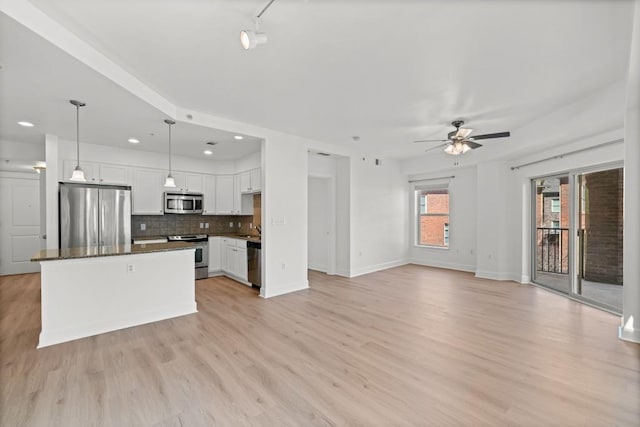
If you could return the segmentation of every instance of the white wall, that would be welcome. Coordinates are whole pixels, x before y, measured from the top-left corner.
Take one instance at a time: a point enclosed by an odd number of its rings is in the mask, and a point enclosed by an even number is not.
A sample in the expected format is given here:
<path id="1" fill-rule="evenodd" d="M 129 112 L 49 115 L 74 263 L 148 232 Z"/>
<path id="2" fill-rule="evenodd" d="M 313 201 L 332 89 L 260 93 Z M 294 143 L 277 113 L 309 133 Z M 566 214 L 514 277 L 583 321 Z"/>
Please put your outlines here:
<path id="1" fill-rule="evenodd" d="M 336 160 L 336 174 L 335 178 L 336 198 L 336 274 L 348 277 L 351 277 L 351 244 L 352 240 L 351 231 L 351 214 L 352 210 L 351 185 L 351 159 L 348 157 L 338 157 Z"/>
<path id="2" fill-rule="evenodd" d="M 634 22 L 627 92 L 625 123 L 625 159 L 626 163 L 624 181 L 625 190 L 624 197 L 624 271 L 623 318 L 619 333 L 620 338 L 630 341 L 640 343 L 640 263 L 638 263 L 638 254 L 640 254 L 640 192 L 638 188 L 640 181 L 640 1 L 635 1 Z"/>
<path id="3" fill-rule="evenodd" d="M 411 180 L 456 176 L 449 181 L 450 207 L 450 221 L 449 248 L 436 248 L 420 247 L 416 245 L 417 223 L 413 195 L 408 202 L 407 218 L 410 224 L 410 235 L 409 239 L 410 251 L 410 262 L 417 264 L 467 271 L 476 271 L 476 210 L 477 176 L 475 166 L 431 173 L 410 176 Z M 405 184 L 405 192 L 413 194 L 414 185 Z M 428 180 L 422 184 L 429 184 Z"/>
<path id="4" fill-rule="evenodd" d="M 263 206 L 263 249 L 265 264 L 265 275 L 261 293 L 262 297 L 270 297 L 306 288 L 308 287 L 307 274 L 307 178 L 308 174 L 307 161 L 307 144 L 299 138 L 282 135 L 275 135 L 271 138 L 267 137 L 264 143 L 263 159 L 264 177 L 262 196 Z"/>
<path id="5" fill-rule="evenodd" d="M 382 159 L 382 165 L 375 165 L 375 158 L 352 156 L 351 161 L 351 254 L 351 277 L 408 263 L 408 210 L 407 177 L 402 172 L 398 161 L 390 159 Z"/>

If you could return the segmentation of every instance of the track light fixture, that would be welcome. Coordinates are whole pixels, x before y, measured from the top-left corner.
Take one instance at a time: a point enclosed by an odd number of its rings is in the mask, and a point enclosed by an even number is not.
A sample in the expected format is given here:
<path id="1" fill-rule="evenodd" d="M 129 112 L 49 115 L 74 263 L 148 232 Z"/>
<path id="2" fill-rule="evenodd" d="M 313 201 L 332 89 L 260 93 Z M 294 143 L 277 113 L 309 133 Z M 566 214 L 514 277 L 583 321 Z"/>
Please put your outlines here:
<path id="1" fill-rule="evenodd" d="M 275 0 L 270 0 L 267 4 L 256 17 L 255 23 L 254 30 L 242 30 L 240 33 L 240 41 L 242 46 L 245 50 L 249 50 L 254 49 L 260 44 L 265 44 L 267 41 L 267 35 L 263 32 L 259 32 L 258 28 L 259 26 L 259 21 L 262 16 Z"/>

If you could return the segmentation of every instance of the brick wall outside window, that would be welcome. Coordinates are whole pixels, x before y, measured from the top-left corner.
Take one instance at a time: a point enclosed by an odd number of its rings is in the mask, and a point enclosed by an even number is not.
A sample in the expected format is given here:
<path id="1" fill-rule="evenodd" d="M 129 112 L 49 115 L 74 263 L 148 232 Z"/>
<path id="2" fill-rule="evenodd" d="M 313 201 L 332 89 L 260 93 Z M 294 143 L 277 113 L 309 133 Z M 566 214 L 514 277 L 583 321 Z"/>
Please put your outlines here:
<path id="1" fill-rule="evenodd" d="M 419 244 L 423 245 L 440 246 L 447 246 L 445 239 L 445 224 L 449 224 L 449 194 L 435 193 L 430 193 L 426 195 L 426 214 L 420 215 Z"/>

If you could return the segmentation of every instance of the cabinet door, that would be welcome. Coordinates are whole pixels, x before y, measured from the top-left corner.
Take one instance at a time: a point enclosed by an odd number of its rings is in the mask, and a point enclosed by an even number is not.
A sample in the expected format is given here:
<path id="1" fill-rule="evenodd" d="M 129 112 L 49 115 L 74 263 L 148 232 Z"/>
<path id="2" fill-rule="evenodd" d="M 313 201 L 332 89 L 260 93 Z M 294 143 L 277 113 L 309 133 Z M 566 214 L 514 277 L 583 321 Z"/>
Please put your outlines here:
<path id="1" fill-rule="evenodd" d="M 224 238 L 220 238 L 220 269 L 223 271 L 228 271 L 228 255 L 227 253 L 228 239 Z"/>
<path id="2" fill-rule="evenodd" d="M 234 214 L 234 175 L 219 175 L 216 177 L 215 192 L 215 212 L 218 214 Z"/>
<path id="3" fill-rule="evenodd" d="M 133 214 L 160 215 L 164 213 L 163 207 L 164 179 L 164 174 L 162 170 L 148 169 L 135 169 L 132 190 L 132 208 Z"/>
<path id="4" fill-rule="evenodd" d="M 233 196 L 234 204 L 234 214 L 240 214 L 242 207 L 242 202 L 241 179 L 241 175 L 234 175 L 234 192 Z"/>
<path id="5" fill-rule="evenodd" d="M 221 270 L 221 237 L 209 237 L 209 259 L 208 272 L 216 272 Z"/>
<path id="6" fill-rule="evenodd" d="M 247 248 L 236 248 L 236 259 L 237 277 L 245 281 L 249 280 L 248 279 L 248 273 L 247 252 Z"/>
<path id="7" fill-rule="evenodd" d="M 203 215 L 209 215 L 216 213 L 216 175 L 207 175 L 204 177 L 203 204 Z"/>
<path id="8" fill-rule="evenodd" d="M 186 175 L 185 173 L 177 172 L 173 171 L 172 174 L 176 187 L 168 190 L 175 191 L 179 191 L 181 192 L 186 191 Z"/>
<path id="9" fill-rule="evenodd" d="M 250 193 L 252 190 L 251 173 L 249 172 L 245 172 L 238 174 L 239 178 L 239 184 L 240 192 L 243 193 Z"/>
<path id="10" fill-rule="evenodd" d="M 100 164 L 99 169 L 100 183 L 108 184 L 127 185 L 131 185 L 131 168 L 124 166 L 116 165 Z"/>
<path id="11" fill-rule="evenodd" d="M 89 183 L 99 183 L 99 176 L 98 164 L 90 162 L 81 162 L 80 166 L 84 173 L 86 181 Z M 76 166 L 76 160 L 63 160 L 63 174 L 60 180 L 65 182 L 69 181 Z"/>
<path id="12" fill-rule="evenodd" d="M 203 193 L 203 175 L 199 174 L 186 174 L 185 191 L 192 192 Z"/>
<path id="13" fill-rule="evenodd" d="M 225 248 L 226 259 L 225 260 L 226 264 L 223 268 L 223 271 L 232 275 L 235 275 L 236 265 L 236 248 L 230 245 L 226 245 Z"/>
<path id="14" fill-rule="evenodd" d="M 251 177 L 251 185 L 252 191 L 253 193 L 260 192 L 261 190 L 261 168 L 257 168 L 250 171 Z"/>

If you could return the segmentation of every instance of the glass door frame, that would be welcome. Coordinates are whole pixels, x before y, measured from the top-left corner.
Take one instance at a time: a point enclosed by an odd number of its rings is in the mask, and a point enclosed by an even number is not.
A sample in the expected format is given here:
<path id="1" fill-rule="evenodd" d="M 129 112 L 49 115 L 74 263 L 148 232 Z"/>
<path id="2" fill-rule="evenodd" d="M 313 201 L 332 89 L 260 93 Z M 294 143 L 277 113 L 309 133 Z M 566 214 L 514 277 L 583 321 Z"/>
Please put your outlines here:
<path id="1" fill-rule="evenodd" d="M 574 258 L 574 247 L 571 236 L 575 235 L 575 231 L 571 229 L 574 225 L 573 217 L 574 198 L 571 172 L 564 172 L 562 173 L 555 173 L 531 178 L 530 182 L 531 190 L 531 196 L 530 200 L 531 206 L 531 240 L 531 272 L 530 270 L 531 281 L 536 284 L 564 295 L 571 295 L 573 288 L 572 278 L 576 267 L 572 261 Z M 569 190 L 568 201 L 569 209 L 568 216 L 569 220 L 568 231 L 568 271 L 567 275 L 568 287 L 568 293 L 551 285 L 542 283 L 536 281 L 537 271 L 537 251 L 538 247 L 537 242 L 538 228 L 536 223 L 538 213 L 537 210 L 537 199 L 536 181 L 544 179 L 550 179 L 555 178 L 559 179 L 564 178 L 568 179 Z"/>
<path id="2" fill-rule="evenodd" d="M 531 218 L 530 222 L 531 232 L 530 246 L 531 250 L 531 281 L 535 284 L 586 304 L 617 315 L 622 315 L 622 309 L 582 296 L 579 292 L 581 281 L 579 267 L 579 254 L 577 250 L 579 243 L 578 229 L 580 210 L 579 175 L 622 168 L 624 174 L 624 161 L 617 161 L 593 166 L 573 169 L 563 172 L 531 177 L 530 182 L 531 189 L 530 208 Z M 536 282 L 537 255 L 536 198 L 536 181 L 541 179 L 565 177 L 569 176 L 569 247 L 568 251 L 569 261 L 568 269 L 569 281 L 569 292 L 566 293 L 551 286 Z"/>

